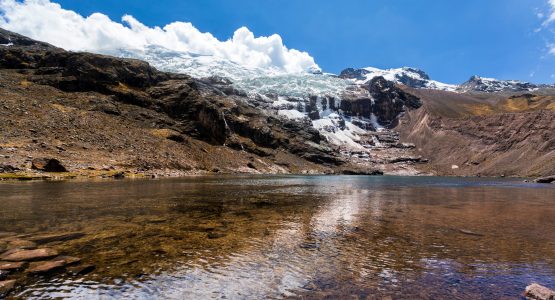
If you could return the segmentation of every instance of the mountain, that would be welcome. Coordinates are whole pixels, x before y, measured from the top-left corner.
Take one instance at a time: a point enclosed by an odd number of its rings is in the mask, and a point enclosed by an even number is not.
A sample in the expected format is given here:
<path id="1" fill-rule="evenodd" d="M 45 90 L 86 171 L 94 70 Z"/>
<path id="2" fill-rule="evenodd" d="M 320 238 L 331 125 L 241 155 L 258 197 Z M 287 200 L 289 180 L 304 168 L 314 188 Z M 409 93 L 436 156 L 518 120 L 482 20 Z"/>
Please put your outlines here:
<path id="1" fill-rule="evenodd" d="M 71 172 L 96 174 L 122 170 L 140 174 L 265 173 L 338 173 L 363 174 L 384 172 L 388 174 L 491 175 L 549 175 L 554 157 L 553 119 L 555 112 L 555 93 L 549 90 L 525 90 L 520 94 L 509 94 L 487 89 L 476 93 L 477 85 L 464 89 L 432 80 L 425 72 L 411 68 L 381 70 L 373 68 L 347 69 L 338 76 L 319 72 L 289 73 L 276 69 L 247 68 L 217 57 L 172 51 L 160 47 L 106 50 L 101 54 L 71 52 L 0 29 L 0 95 L 4 109 L 0 111 L 1 129 L 8 141 L 0 145 L 0 154 L 8 158 L 9 165 L 0 166 L 0 170 L 30 170 L 30 157 L 48 156 L 61 160 Z M 505 168 L 511 159 L 519 168 Z"/>
<path id="2" fill-rule="evenodd" d="M 468 81 L 460 85 L 457 90 L 461 92 L 482 92 L 486 93 L 505 92 L 528 92 L 537 90 L 540 88 L 546 88 L 550 86 L 546 85 L 538 85 L 527 82 L 525 82 L 514 80 L 499 80 L 492 78 L 485 78 L 477 76 L 472 76 Z"/>

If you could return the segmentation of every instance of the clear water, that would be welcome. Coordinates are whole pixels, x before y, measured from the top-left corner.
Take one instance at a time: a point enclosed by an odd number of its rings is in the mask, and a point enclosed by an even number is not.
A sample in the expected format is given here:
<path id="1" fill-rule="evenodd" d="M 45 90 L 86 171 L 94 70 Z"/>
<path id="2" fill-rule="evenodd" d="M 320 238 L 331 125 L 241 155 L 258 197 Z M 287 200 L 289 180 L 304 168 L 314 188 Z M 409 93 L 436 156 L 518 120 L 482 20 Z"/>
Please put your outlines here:
<path id="1" fill-rule="evenodd" d="M 156 180 L 0 183 L 0 230 L 24 234 L 78 231 L 86 234 L 84 238 L 48 245 L 65 254 L 83 258 L 84 263 L 97 265 L 95 271 L 80 278 L 62 274 L 40 278 L 27 278 L 11 296 L 21 298 L 208 299 L 317 298 L 396 299 L 519 299 L 526 285 L 536 282 L 555 289 L 555 186 L 523 183 L 519 180 L 494 180 L 490 179 L 323 176 L 208 177 Z"/>

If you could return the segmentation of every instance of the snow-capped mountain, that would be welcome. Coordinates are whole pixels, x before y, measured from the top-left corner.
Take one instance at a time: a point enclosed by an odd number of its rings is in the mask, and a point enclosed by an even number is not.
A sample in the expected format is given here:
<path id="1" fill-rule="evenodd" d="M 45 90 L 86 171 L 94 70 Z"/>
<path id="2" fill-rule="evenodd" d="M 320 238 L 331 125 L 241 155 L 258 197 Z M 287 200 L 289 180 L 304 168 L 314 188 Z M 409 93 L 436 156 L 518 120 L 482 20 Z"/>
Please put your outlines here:
<path id="1" fill-rule="evenodd" d="M 433 80 L 423 71 L 418 69 L 406 67 L 393 69 L 388 69 L 384 70 L 371 67 L 359 69 L 348 68 L 342 71 L 339 77 L 352 80 L 356 83 L 361 84 L 379 76 L 384 77 L 386 80 L 391 81 L 397 84 L 402 84 L 410 87 L 422 89 L 432 89 L 449 91 L 453 91 L 457 90 L 457 86 L 443 83 Z"/>
<path id="2" fill-rule="evenodd" d="M 527 82 L 520 81 L 514 80 L 500 80 L 492 78 L 485 78 L 477 76 L 472 76 L 469 80 L 458 87 L 457 91 L 462 92 L 483 92 L 487 93 L 502 92 L 520 92 L 533 91 L 538 89 L 542 87 L 549 87 L 546 85 L 538 85 Z"/>

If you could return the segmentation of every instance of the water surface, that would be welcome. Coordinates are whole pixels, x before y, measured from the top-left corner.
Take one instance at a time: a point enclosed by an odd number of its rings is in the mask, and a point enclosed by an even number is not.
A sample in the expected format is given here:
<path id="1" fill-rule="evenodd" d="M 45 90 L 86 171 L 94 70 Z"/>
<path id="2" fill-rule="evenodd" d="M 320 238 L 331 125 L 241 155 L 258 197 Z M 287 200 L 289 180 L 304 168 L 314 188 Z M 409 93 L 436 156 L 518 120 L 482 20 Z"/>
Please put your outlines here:
<path id="1" fill-rule="evenodd" d="M 317 298 L 392 299 L 519 299 L 526 285 L 535 282 L 555 288 L 555 186 L 531 184 L 512 179 L 501 180 L 421 177 L 283 176 L 260 176 L 256 177 L 207 177 L 155 180 L 60 182 L 0 183 L 0 230 L 24 234 L 79 231 L 86 234 L 84 238 L 48 245 L 65 254 L 83 258 L 84 263 L 96 265 L 96 271 L 81 277 L 60 274 L 50 277 L 34 278 L 11 295 L 26 298 L 48 298 L 207 299 Z"/>

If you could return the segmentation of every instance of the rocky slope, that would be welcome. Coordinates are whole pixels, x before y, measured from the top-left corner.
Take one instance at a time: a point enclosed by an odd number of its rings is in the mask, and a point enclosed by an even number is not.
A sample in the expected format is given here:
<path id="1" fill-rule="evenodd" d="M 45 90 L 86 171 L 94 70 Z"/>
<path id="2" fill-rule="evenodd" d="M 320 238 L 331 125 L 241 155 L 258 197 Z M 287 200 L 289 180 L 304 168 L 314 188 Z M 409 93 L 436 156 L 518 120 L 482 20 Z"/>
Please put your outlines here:
<path id="1" fill-rule="evenodd" d="M 429 158 L 430 162 L 424 167 L 436 174 L 445 175 L 479 176 L 520 176 L 531 177 L 555 174 L 555 95 L 550 96 L 536 95 L 529 93 L 506 96 L 502 94 L 461 94 L 437 91 L 411 89 L 410 92 L 422 98 L 423 106 L 420 110 L 408 112 L 401 120 L 396 130 L 400 132 L 402 140 L 415 144 L 419 154 Z"/>
<path id="2" fill-rule="evenodd" d="M 0 144 L 1 164 L 7 168 L 28 170 L 34 157 L 57 157 L 71 171 L 98 173 L 126 170 L 142 173 L 182 173 L 224 172 L 271 173 L 332 172 L 348 166 L 329 146 L 318 131 L 303 126 L 299 123 L 269 116 L 233 95 L 227 95 L 221 90 L 206 82 L 183 75 L 160 72 L 141 61 L 84 53 L 73 53 L 5 31 L 0 31 L 0 42 L 8 45 L 0 46 L 0 99 L 2 108 L 0 112 L 2 140 Z"/>

